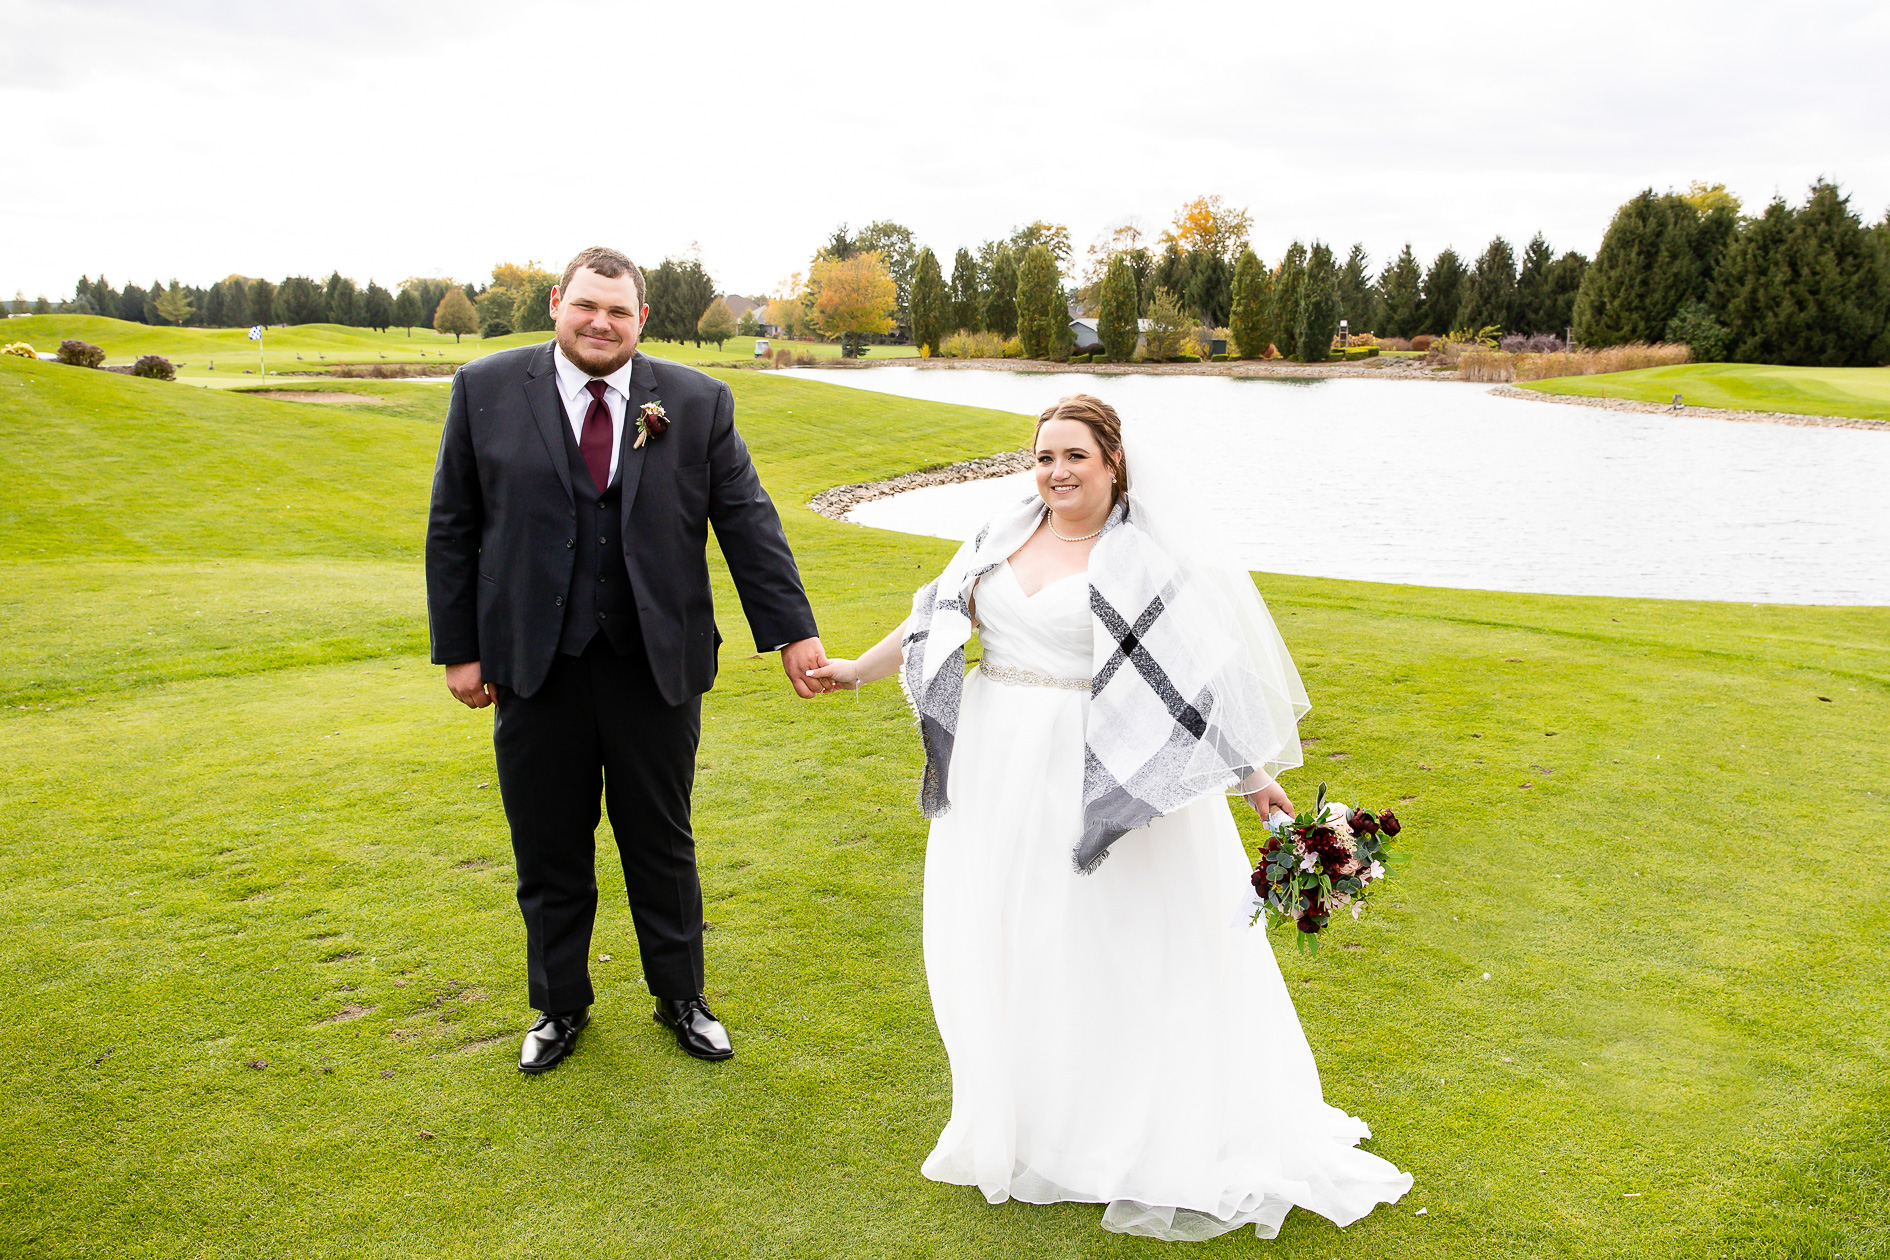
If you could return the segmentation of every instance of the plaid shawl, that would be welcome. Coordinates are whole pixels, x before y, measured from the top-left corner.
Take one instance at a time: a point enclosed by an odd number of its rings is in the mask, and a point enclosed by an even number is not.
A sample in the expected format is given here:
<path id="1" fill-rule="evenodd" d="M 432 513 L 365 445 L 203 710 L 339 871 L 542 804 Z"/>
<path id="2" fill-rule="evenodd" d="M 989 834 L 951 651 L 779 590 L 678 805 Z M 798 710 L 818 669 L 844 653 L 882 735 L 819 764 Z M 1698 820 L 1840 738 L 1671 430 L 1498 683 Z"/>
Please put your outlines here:
<path id="1" fill-rule="evenodd" d="M 1226 790 L 1278 752 L 1277 748 L 1234 749 L 1215 717 L 1218 669 L 1231 649 L 1204 648 L 1199 628 L 1178 627 L 1176 607 L 1191 608 L 1190 575 L 1133 520 L 1132 500 L 1114 507 L 1091 554 L 1088 573 L 1095 663 L 1086 725 L 1082 831 L 1072 858 L 1079 872 L 1093 872 L 1115 839 L 1214 790 Z M 934 819 L 950 810 L 947 787 L 965 675 L 965 648 L 973 628 L 969 604 L 976 581 L 996 568 L 1032 535 L 1045 509 L 1035 494 L 999 514 L 958 552 L 939 577 L 916 592 L 902 639 L 902 686 L 918 718 L 926 758 L 918 802 L 923 816 Z"/>

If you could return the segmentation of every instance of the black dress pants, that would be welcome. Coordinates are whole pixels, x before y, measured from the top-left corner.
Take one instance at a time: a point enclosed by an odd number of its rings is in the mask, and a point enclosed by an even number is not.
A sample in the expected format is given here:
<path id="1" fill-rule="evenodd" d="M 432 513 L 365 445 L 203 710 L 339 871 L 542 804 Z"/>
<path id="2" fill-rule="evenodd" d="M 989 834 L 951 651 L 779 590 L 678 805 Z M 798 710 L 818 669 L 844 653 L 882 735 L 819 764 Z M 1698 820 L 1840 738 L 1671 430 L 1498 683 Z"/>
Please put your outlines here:
<path id="1" fill-rule="evenodd" d="M 594 849 L 602 795 L 615 834 L 648 987 L 657 998 L 690 998 L 703 991 L 702 904 L 690 819 L 691 793 L 700 732 L 701 697 L 671 707 L 659 695 L 640 641 L 629 655 L 619 655 L 600 632 L 581 655 L 558 655 L 543 687 L 527 699 L 499 687 L 494 737 L 498 775 L 515 854 L 518 902 L 526 925 L 530 1004 L 541 1011 L 566 1013 L 593 1001 L 588 965 L 597 898 Z"/>

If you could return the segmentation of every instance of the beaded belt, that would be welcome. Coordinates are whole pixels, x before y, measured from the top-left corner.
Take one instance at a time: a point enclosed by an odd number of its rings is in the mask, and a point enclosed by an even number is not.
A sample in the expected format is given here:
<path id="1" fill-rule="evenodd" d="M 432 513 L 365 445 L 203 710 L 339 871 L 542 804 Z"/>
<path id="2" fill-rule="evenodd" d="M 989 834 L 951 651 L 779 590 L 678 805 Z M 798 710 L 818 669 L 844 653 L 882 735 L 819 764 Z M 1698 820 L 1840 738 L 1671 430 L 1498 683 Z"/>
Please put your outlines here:
<path id="1" fill-rule="evenodd" d="M 1092 680 L 1085 678 L 1056 678 L 1028 670 L 981 661 L 977 667 L 981 672 L 995 681 L 1011 686 L 1033 686 L 1087 692 L 1092 690 Z"/>

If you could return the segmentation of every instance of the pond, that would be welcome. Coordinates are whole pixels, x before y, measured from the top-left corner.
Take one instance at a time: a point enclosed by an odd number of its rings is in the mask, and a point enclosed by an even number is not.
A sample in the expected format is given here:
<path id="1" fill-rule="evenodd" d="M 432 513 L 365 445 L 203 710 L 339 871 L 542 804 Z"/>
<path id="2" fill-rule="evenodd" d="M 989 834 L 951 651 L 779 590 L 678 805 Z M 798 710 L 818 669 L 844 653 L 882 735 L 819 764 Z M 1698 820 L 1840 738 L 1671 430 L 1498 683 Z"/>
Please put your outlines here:
<path id="1" fill-rule="evenodd" d="M 1126 415 L 1159 423 L 1199 458 L 1208 507 L 1254 570 L 1393 583 L 1542 593 L 1809 604 L 1890 605 L 1890 513 L 1883 507 L 1890 476 L 1890 433 L 1625 412 L 1494 396 L 1483 385 L 1443 381 L 1041 374 L 887 366 L 855 371 L 798 370 L 786 373 L 845 387 L 1035 415 L 1060 395 L 1088 391 Z M 919 490 L 862 505 L 848 519 L 876 527 L 951 538 L 969 537 L 998 501 L 1030 491 L 1023 476 Z M 1019 419 L 1018 445 L 1028 440 L 1030 421 Z"/>

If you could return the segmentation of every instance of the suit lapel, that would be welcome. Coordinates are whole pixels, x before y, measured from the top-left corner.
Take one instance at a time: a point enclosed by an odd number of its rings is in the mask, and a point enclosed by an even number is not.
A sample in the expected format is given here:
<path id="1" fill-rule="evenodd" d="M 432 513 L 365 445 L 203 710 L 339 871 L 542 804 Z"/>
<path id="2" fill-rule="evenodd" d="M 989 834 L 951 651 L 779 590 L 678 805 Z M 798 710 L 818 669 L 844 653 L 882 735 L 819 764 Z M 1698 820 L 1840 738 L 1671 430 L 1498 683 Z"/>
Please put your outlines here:
<path id="1" fill-rule="evenodd" d="M 558 388 L 552 356 L 555 352 L 555 342 L 547 342 L 541 351 L 530 357 L 525 391 L 528 403 L 549 455 L 568 497 L 576 504 L 565 439 L 568 422 Z"/>
<path id="2" fill-rule="evenodd" d="M 629 523 L 650 443 L 647 439 L 643 447 L 635 447 L 636 423 L 644 403 L 657 400 L 654 371 L 650 360 L 639 351 L 633 359 L 620 441 L 619 480 L 621 487 L 621 517 L 625 540 L 630 538 Z"/>

